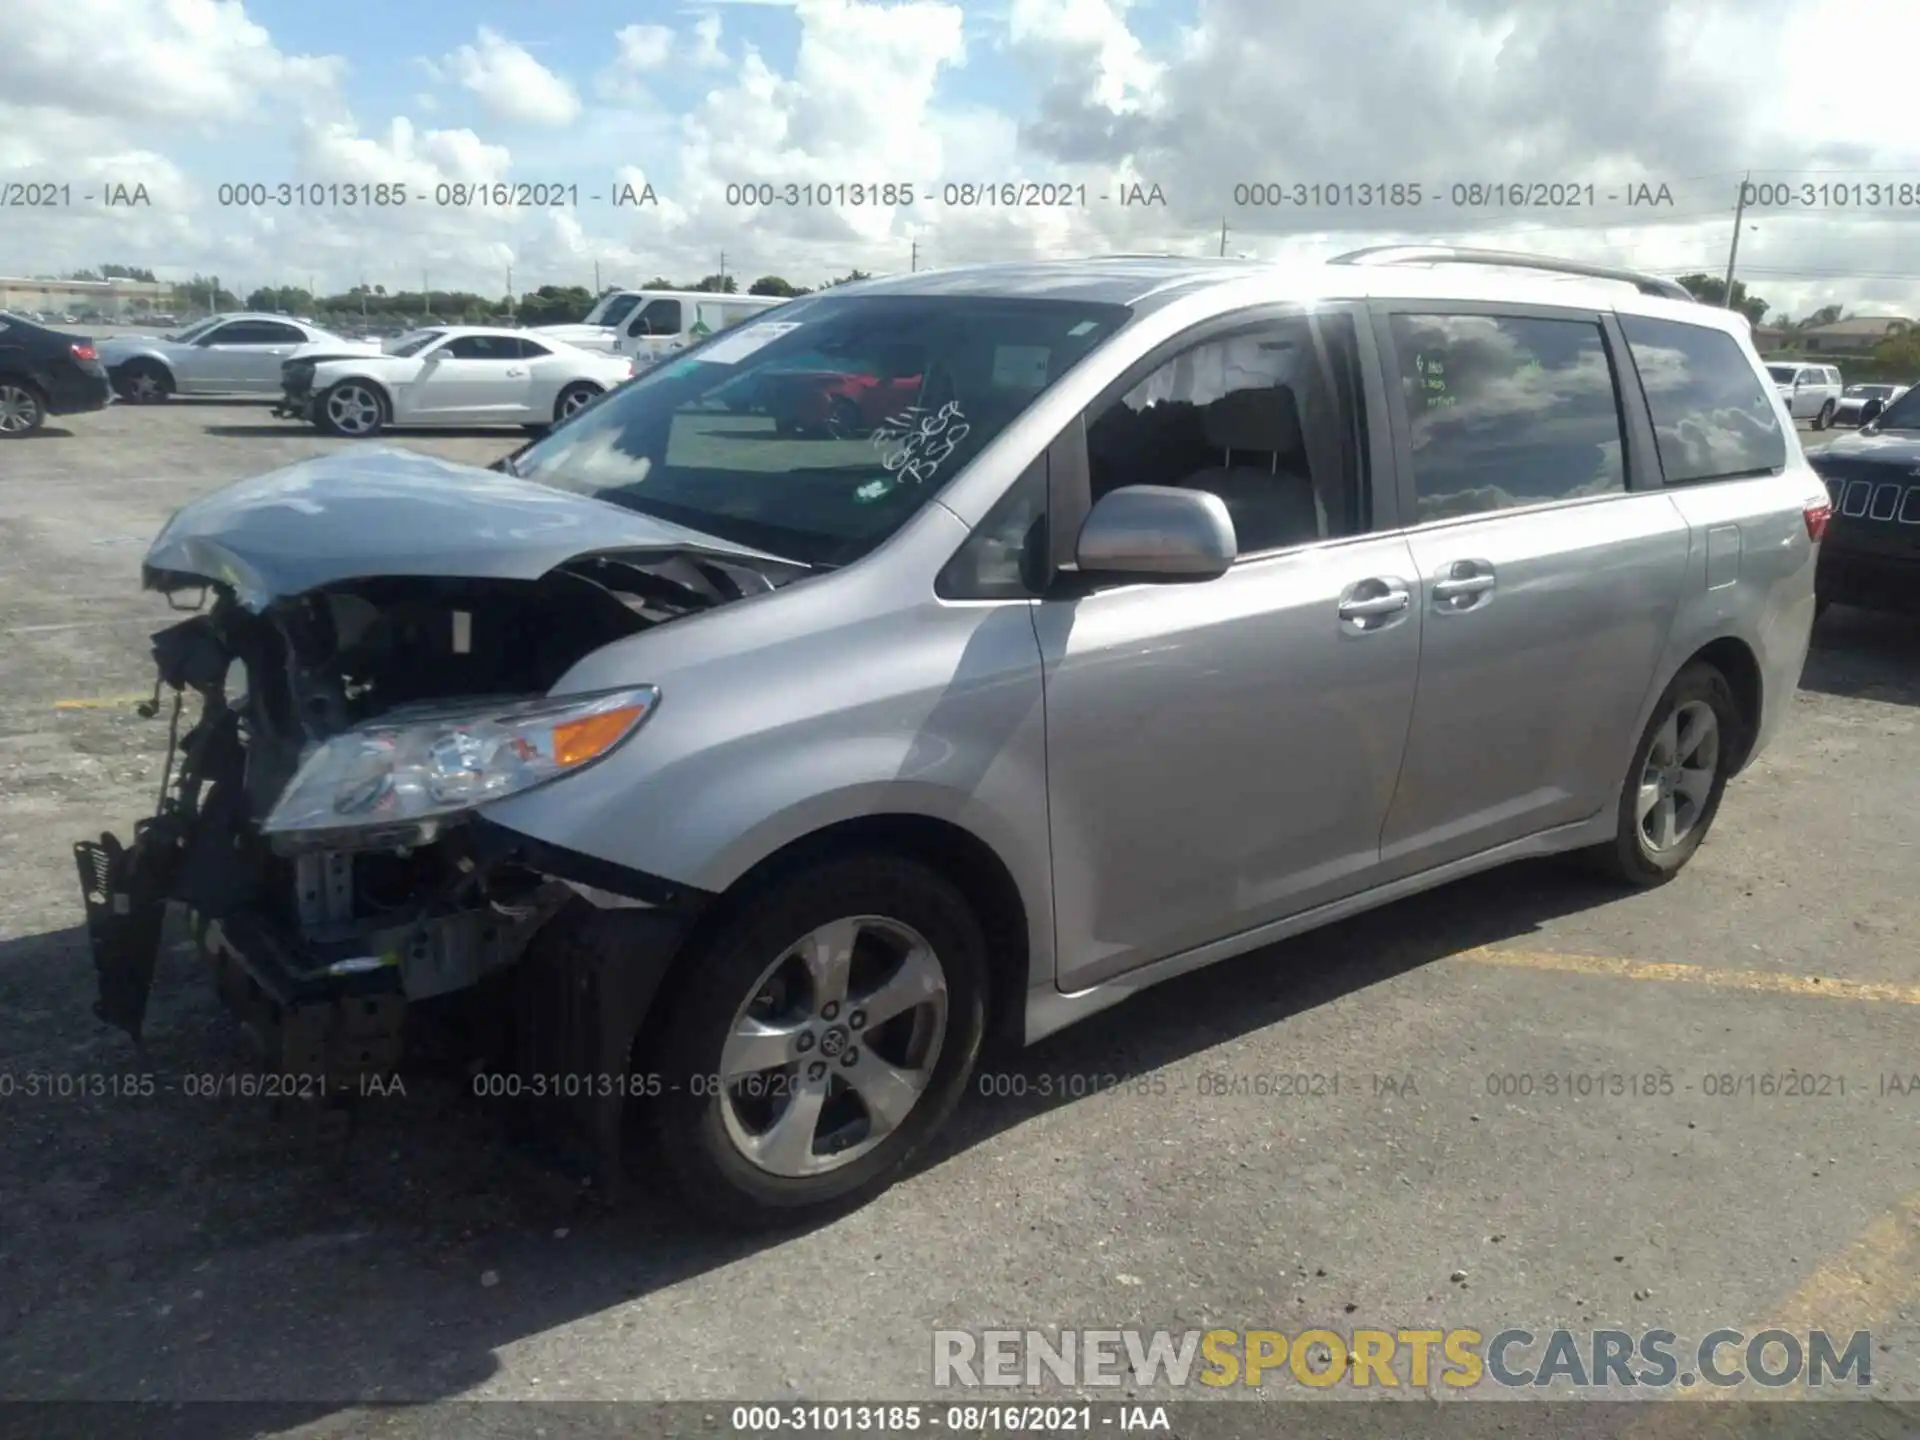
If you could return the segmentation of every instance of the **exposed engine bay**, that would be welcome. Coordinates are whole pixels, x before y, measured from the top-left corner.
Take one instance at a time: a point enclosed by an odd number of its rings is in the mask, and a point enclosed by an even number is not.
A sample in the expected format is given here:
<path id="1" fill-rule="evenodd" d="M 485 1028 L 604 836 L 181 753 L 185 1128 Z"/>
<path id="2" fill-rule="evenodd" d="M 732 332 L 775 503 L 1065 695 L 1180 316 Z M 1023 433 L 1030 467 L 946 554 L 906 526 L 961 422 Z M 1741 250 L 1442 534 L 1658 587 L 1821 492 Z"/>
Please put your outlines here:
<path id="1" fill-rule="evenodd" d="M 144 1021 L 168 902 L 183 907 L 223 998 L 261 1043 L 273 1068 L 343 1084 L 398 1064 L 407 1007 L 470 989 L 523 957 L 540 928 L 566 906 L 656 905 L 663 897 L 621 892 L 619 877 L 467 818 L 433 830 L 362 828 L 326 848 L 284 843 L 261 827 L 307 756 L 332 736 L 424 703 L 543 697 L 582 656 L 626 636 L 772 588 L 792 577 L 682 549 L 585 555 L 534 579 L 386 578 L 344 580 L 250 609 L 229 587 L 183 576 L 148 576 L 157 588 L 201 587 L 203 609 L 152 637 L 157 683 L 142 713 L 171 724 L 160 806 L 125 846 L 110 835 L 76 846 L 100 991 L 97 1014 L 138 1038 Z M 190 694 L 199 701 L 199 716 L 181 732 Z"/>

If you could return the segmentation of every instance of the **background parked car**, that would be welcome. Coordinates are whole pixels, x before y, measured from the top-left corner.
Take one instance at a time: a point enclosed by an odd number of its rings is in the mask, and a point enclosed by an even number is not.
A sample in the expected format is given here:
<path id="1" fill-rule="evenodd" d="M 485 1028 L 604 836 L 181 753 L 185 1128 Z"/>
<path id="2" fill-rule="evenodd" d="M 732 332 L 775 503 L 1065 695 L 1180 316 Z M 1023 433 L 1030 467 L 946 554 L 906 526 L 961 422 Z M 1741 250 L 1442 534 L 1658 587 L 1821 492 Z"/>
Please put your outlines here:
<path id="1" fill-rule="evenodd" d="M 1843 391 L 1841 373 L 1832 366 L 1782 362 L 1768 364 L 1767 369 L 1779 395 L 1795 420 L 1811 419 L 1815 430 L 1823 430 L 1833 422 Z"/>
<path id="2" fill-rule="evenodd" d="M 97 410 L 112 402 L 112 392 L 105 369 L 87 337 L 51 329 L 6 312 L 0 312 L 0 440 L 22 438 L 42 428 L 48 414 L 70 414 Z"/>
<path id="3" fill-rule="evenodd" d="M 507 328 L 462 326 L 425 329 L 390 343 L 383 352 L 294 358 L 284 366 L 281 412 L 303 416 L 325 432 L 357 438 L 374 435 L 386 426 L 517 425 L 538 428 L 561 421 L 633 376 L 633 364 L 628 357 L 591 352 Z"/>
<path id="4" fill-rule="evenodd" d="M 322 328 L 273 315 L 242 313 L 215 315 L 172 336 L 118 336 L 101 342 L 100 354 L 121 397 L 136 403 L 155 403 L 176 394 L 273 395 L 280 390 L 280 364 L 300 346 L 323 341 L 346 345 L 354 344 Z"/>
<path id="5" fill-rule="evenodd" d="M 1903 385 L 1883 384 L 1855 384 L 1847 387 L 1840 398 L 1833 419 L 1833 424 L 1859 426 L 1870 422 L 1895 400 L 1904 395 L 1909 387 Z"/>

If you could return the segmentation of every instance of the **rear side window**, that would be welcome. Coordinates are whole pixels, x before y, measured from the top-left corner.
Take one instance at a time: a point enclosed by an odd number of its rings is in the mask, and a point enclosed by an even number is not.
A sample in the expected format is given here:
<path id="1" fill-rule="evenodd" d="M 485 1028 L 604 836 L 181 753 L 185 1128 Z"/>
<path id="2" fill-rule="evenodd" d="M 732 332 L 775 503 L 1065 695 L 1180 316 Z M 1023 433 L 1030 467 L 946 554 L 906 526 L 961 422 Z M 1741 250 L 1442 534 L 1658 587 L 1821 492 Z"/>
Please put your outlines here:
<path id="1" fill-rule="evenodd" d="M 1688 484 L 1778 472 L 1787 464 L 1786 441 L 1773 401 L 1736 341 L 1724 331 L 1669 320 L 1622 314 L 1619 320 L 1647 397 L 1666 484 Z"/>
<path id="2" fill-rule="evenodd" d="M 1552 318 L 1400 314 L 1391 320 L 1410 435 L 1417 523 L 1622 492 L 1626 489 L 1623 436 L 1616 388 L 1601 326 L 1593 321 Z"/>

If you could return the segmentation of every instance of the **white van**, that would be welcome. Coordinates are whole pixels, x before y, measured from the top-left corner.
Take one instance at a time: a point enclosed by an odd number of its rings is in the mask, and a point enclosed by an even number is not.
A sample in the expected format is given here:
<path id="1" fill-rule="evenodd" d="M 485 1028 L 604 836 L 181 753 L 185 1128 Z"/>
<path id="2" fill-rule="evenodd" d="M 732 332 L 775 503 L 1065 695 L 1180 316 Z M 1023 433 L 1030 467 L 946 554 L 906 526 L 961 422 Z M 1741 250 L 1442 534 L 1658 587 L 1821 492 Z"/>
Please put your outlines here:
<path id="1" fill-rule="evenodd" d="M 533 332 L 570 345 L 599 352 L 633 354 L 637 361 L 683 347 L 751 315 L 784 303 L 784 298 L 654 290 L 613 291 L 601 298 L 581 323 L 536 327 Z"/>

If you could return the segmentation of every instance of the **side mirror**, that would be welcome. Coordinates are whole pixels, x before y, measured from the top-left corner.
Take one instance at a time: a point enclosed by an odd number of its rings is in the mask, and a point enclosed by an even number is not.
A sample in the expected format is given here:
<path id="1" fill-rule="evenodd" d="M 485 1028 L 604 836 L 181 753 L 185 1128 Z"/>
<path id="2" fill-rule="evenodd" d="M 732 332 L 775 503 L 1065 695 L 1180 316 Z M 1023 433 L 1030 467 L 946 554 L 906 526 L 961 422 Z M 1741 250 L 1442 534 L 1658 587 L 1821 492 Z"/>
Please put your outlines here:
<path id="1" fill-rule="evenodd" d="M 1142 485 L 1115 489 L 1095 504 L 1083 525 L 1076 544 L 1076 561 L 1081 572 L 1168 581 L 1205 580 L 1225 574 L 1238 555 L 1233 523 L 1223 501 L 1213 494 L 1170 487 Z"/>

